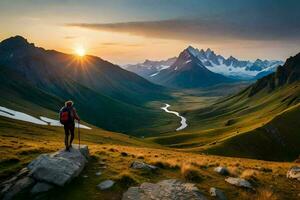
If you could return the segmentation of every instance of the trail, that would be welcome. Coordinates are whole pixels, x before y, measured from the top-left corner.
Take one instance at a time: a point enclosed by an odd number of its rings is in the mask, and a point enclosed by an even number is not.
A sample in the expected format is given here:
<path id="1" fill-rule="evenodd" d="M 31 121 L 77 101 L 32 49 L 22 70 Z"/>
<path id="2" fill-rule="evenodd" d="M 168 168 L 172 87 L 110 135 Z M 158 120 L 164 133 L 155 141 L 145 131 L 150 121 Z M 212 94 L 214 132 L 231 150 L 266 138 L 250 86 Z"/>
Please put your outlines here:
<path id="1" fill-rule="evenodd" d="M 165 106 L 163 107 L 161 107 L 161 109 L 168 113 L 174 114 L 179 117 L 181 118 L 181 126 L 175 130 L 178 131 L 179 131 L 184 129 L 188 126 L 186 118 L 182 116 L 177 112 L 176 111 L 172 111 L 168 110 L 168 106 L 169 108 L 170 106 L 169 104 L 165 104 Z"/>

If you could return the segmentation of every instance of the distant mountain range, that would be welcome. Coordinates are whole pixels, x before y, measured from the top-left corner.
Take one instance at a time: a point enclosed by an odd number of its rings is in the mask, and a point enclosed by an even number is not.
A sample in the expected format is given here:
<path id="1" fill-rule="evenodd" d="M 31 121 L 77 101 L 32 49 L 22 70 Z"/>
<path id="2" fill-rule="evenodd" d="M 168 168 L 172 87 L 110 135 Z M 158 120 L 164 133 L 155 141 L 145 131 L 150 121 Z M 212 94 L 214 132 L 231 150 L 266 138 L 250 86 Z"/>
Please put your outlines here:
<path id="1" fill-rule="evenodd" d="M 207 69 L 199 59 L 198 57 L 193 54 L 189 48 L 182 51 L 174 63 L 170 67 L 163 69 L 159 71 L 155 74 L 150 76 L 148 79 L 156 83 L 166 86 L 174 88 L 191 88 L 206 87 L 218 84 L 235 82 L 236 80 L 226 77 L 220 74 L 215 73 Z"/>
<path id="2" fill-rule="evenodd" d="M 241 80 L 255 80 L 274 72 L 279 65 L 283 64 L 283 61 L 277 60 L 262 60 L 258 59 L 253 62 L 251 61 L 247 61 L 239 60 L 231 56 L 227 59 L 220 55 L 215 54 L 215 52 L 210 49 L 205 50 L 201 49 L 201 50 L 195 48 L 190 46 L 185 50 L 188 50 L 190 54 L 197 58 L 203 64 L 200 64 L 212 72 L 220 74 L 230 78 Z M 149 80 L 155 81 L 159 79 L 152 77 L 158 76 L 161 72 L 165 70 L 171 66 L 176 62 L 176 57 L 163 61 L 151 61 L 147 60 L 143 63 L 132 65 L 128 65 L 124 66 L 124 68 L 137 74 Z"/>
<path id="3" fill-rule="evenodd" d="M 148 102 L 153 100 L 169 98 L 163 87 L 156 85 L 133 73 L 125 70 L 118 66 L 94 56 L 86 56 L 82 58 L 52 50 L 47 50 L 37 47 L 21 36 L 17 36 L 3 40 L 0 44 L 0 88 L 1 92 L 0 105 L 13 109 L 15 106 L 24 107 L 24 104 L 34 106 L 38 105 L 50 110 L 57 112 L 63 104 L 65 100 L 72 99 L 76 101 L 75 104 L 83 120 L 89 123 L 106 129 L 115 131 L 136 133 L 145 131 L 145 127 L 152 126 L 153 121 L 161 116 L 161 111 L 154 111 L 144 106 Z M 143 126 L 143 130 L 138 129 Z"/>

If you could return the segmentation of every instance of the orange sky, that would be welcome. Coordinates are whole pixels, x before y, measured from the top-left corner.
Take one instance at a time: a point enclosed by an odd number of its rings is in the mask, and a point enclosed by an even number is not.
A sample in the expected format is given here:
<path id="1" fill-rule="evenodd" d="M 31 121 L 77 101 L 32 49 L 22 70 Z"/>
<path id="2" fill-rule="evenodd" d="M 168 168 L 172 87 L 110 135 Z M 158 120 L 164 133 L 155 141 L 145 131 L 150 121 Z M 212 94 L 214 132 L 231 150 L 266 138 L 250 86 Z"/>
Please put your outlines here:
<path id="1" fill-rule="evenodd" d="M 68 53 L 73 53 L 77 47 L 85 48 L 87 54 L 92 54 L 120 65 L 131 63 L 141 62 L 146 59 L 158 60 L 176 56 L 189 45 L 199 48 L 211 48 L 217 53 L 227 57 L 231 55 L 240 59 L 253 60 L 257 58 L 264 59 L 284 59 L 299 52 L 299 39 L 297 35 L 298 28 L 292 29 L 297 21 L 295 16 L 289 16 L 289 12 L 284 12 L 282 6 L 278 6 L 283 16 L 279 16 L 278 21 L 289 21 L 285 19 L 292 19 L 293 24 L 287 26 L 288 32 L 275 32 L 278 25 L 283 26 L 282 22 L 271 25 L 269 29 L 264 28 L 263 19 L 267 17 L 252 20 L 252 12 L 249 19 L 244 15 L 245 21 L 229 21 L 222 22 L 222 17 L 214 17 L 229 10 L 224 3 L 204 6 L 197 1 L 192 0 L 182 1 L 174 1 L 172 4 L 165 0 L 161 5 L 151 1 L 144 2 L 135 0 L 118 1 L 89 1 L 67 0 L 63 1 L 55 0 L 50 1 L 0 0 L 0 40 L 16 35 L 20 35 L 39 46 L 48 49 L 53 49 Z M 241 4 L 234 12 L 238 12 L 242 9 L 248 10 L 252 9 L 259 10 L 253 1 L 248 1 L 248 5 Z M 176 19 L 191 19 L 178 26 L 182 21 Z M 216 22 L 221 23 L 220 27 L 210 25 Z M 274 17 L 279 15 L 274 7 Z M 249 27 L 243 28 L 243 23 L 248 23 Z M 237 29 L 232 32 L 228 27 Z M 194 13 L 194 18 L 187 18 Z M 76 25 L 76 23 L 84 23 L 84 25 Z M 254 23 L 261 23 L 259 27 Z M 214 10 L 208 9 L 214 6 Z M 254 7 L 247 8 L 253 4 Z M 175 19 L 169 21 L 164 19 Z M 257 13 L 258 17 L 262 13 Z M 197 16 L 203 13 L 203 16 Z M 243 19 L 242 15 L 238 16 Z M 254 28 L 250 27 L 254 24 Z"/>

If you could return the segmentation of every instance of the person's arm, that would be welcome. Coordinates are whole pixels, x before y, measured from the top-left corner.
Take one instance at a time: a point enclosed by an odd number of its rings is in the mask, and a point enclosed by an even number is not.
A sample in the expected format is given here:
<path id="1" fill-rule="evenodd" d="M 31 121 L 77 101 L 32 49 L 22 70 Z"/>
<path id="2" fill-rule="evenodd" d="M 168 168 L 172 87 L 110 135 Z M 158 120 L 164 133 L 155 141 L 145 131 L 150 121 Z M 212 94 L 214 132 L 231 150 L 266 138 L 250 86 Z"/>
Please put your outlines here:
<path id="1" fill-rule="evenodd" d="M 79 121 L 80 121 L 80 119 L 75 108 L 73 108 L 73 110 L 74 118 Z"/>

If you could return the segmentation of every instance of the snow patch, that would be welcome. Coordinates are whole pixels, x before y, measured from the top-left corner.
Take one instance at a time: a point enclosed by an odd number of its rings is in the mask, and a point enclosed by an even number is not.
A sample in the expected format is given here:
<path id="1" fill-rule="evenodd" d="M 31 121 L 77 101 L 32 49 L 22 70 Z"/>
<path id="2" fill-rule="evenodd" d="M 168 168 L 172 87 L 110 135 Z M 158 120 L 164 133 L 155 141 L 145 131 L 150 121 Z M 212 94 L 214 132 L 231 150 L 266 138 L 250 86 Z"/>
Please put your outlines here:
<path id="1" fill-rule="evenodd" d="M 22 121 L 24 121 L 36 124 L 43 125 L 47 125 L 47 123 L 32 116 L 24 113 L 9 109 L 5 107 L 0 106 L 0 116 L 1 116 L 5 117 Z"/>
<path id="2" fill-rule="evenodd" d="M 40 125 L 60 126 L 64 126 L 57 120 L 53 119 L 41 116 L 40 115 L 40 119 L 34 117 L 28 114 L 17 111 L 0 106 L 0 116 L 1 116 L 17 120 L 28 122 Z M 80 124 L 80 128 L 91 130 L 91 128 L 87 126 Z M 76 127 L 78 127 L 78 123 L 76 121 Z"/>

